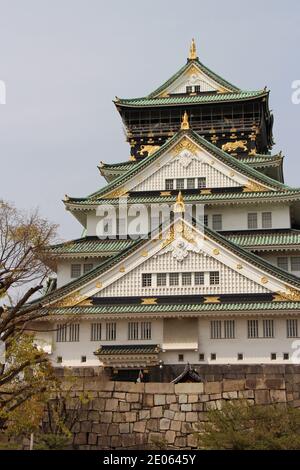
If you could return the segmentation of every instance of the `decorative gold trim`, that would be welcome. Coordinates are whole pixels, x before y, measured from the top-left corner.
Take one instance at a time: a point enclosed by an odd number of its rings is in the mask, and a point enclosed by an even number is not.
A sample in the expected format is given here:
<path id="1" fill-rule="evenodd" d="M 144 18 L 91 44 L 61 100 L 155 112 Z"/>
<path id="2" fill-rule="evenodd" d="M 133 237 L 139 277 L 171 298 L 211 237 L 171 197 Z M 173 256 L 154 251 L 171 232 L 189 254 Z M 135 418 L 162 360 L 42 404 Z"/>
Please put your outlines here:
<path id="1" fill-rule="evenodd" d="M 109 193 L 103 195 L 102 197 L 107 198 L 113 198 L 126 197 L 128 196 L 127 189 L 123 187 L 121 187 Z"/>
<path id="2" fill-rule="evenodd" d="M 119 268 L 119 272 L 124 273 L 125 271 L 125 266 L 123 265 Z"/>
<path id="3" fill-rule="evenodd" d="M 142 257 L 147 257 L 148 256 L 148 252 L 145 250 L 146 251 L 142 251 L 141 254 Z"/>
<path id="4" fill-rule="evenodd" d="M 193 60 L 197 58 L 196 44 L 194 38 L 193 38 L 191 42 L 189 50 L 189 54 L 188 58 L 191 60 Z"/>
<path id="5" fill-rule="evenodd" d="M 102 283 L 100 282 L 96 282 L 95 287 L 98 288 L 102 288 Z"/>
<path id="6" fill-rule="evenodd" d="M 287 291 L 283 292 L 281 291 L 274 294 L 273 301 L 288 301 L 286 300 L 293 301 L 300 301 L 300 293 L 297 289 L 291 288 L 287 286 Z"/>
<path id="7" fill-rule="evenodd" d="M 266 277 L 262 277 L 261 280 L 262 285 L 263 284 L 267 284 L 268 282 L 268 278 Z"/>
<path id="8" fill-rule="evenodd" d="M 171 196 L 171 192 L 169 191 L 161 191 L 160 194 L 160 196 Z"/>
<path id="9" fill-rule="evenodd" d="M 211 194 L 211 189 L 202 189 L 200 192 L 200 194 Z"/>
<path id="10" fill-rule="evenodd" d="M 183 150 L 186 149 L 190 151 L 191 153 L 195 154 L 198 148 L 197 145 L 190 141 L 188 138 L 184 137 L 179 143 L 174 146 L 173 151 L 174 152 L 173 155 L 176 156 Z"/>
<path id="11" fill-rule="evenodd" d="M 181 128 L 181 130 L 188 130 L 190 128 L 188 115 L 186 111 L 185 111 L 182 117 Z"/>
<path id="12" fill-rule="evenodd" d="M 220 297 L 216 296 L 205 296 L 204 299 L 204 303 L 220 303 Z"/>
<path id="13" fill-rule="evenodd" d="M 214 250 L 213 248 L 213 254 L 215 255 L 219 255 L 220 253 L 219 249 L 215 248 Z"/>
<path id="14" fill-rule="evenodd" d="M 240 269 L 239 270 L 243 268 L 243 265 L 241 264 L 237 264 L 236 267 L 236 269 Z"/>
<path id="15" fill-rule="evenodd" d="M 76 293 L 66 297 L 61 300 L 59 300 L 53 305 L 56 307 L 71 307 L 76 305 L 82 302 L 86 299 L 88 298 L 88 296 L 84 296 L 77 293 Z"/>
<path id="16" fill-rule="evenodd" d="M 248 181 L 243 188 L 243 192 L 265 192 L 269 190 L 264 186 L 256 182 L 249 180 Z"/>
<path id="17" fill-rule="evenodd" d="M 227 142 L 227 143 L 222 145 L 222 150 L 229 153 L 233 152 L 240 148 L 245 151 L 249 150 L 248 149 L 246 145 L 247 143 L 247 141 L 245 140 L 241 140 L 237 141 L 237 140 L 234 142 Z"/>
<path id="18" fill-rule="evenodd" d="M 184 213 L 185 211 L 185 206 L 183 198 L 181 191 L 180 190 L 177 196 L 176 201 L 174 205 L 174 213 Z"/>
<path id="19" fill-rule="evenodd" d="M 157 298 L 141 298 L 141 304 L 144 305 L 156 305 L 157 303 Z"/>

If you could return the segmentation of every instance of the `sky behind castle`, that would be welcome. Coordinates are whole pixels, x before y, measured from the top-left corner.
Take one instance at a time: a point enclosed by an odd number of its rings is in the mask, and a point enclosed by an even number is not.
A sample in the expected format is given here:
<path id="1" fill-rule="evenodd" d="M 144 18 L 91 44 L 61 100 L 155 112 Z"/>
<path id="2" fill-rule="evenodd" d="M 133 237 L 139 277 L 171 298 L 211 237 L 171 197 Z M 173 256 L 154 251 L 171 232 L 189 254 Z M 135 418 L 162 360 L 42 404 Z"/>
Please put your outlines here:
<path id="1" fill-rule="evenodd" d="M 146 95 L 166 80 L 185 63 L 191 38 L 195 37 L 200 60 L 217 73 L 240 88 L 249 90 L 260 89 L 266 85 L 271 91 L 270 106 L 274 114 L 274 152 L 282 150 L 285 156 L 285 183 L 300 188 L 299 161 L 300 105 L 292 104 L 292 82 L 300 79 L 299 53 L 300 35 L 300 1 L 281 2 L 272 0 L 244 2 L 234 0 L 207 2 L 200 0 L 181 1 L 175 0 L 132 0 L 128 1 L 76 0 L 0 0 L 0 79 L 6 84 L 6 105 L 0 105 L 1 198 L 15 203 L 18 207 L 29 210 L 38 206 L 42 215 L 60 225 L 60 236 L 65 239 L 80 237 L 81 226 L 65 209 L 61 201 L 65 194 L 80 197 L 93 192 L 105 184 L 97 169 L 98 161 L 115 162 L 129 160 L 129 146 L 125 141 L 121 120 L 112 102 L 115 96 L 126 98 Z"/>

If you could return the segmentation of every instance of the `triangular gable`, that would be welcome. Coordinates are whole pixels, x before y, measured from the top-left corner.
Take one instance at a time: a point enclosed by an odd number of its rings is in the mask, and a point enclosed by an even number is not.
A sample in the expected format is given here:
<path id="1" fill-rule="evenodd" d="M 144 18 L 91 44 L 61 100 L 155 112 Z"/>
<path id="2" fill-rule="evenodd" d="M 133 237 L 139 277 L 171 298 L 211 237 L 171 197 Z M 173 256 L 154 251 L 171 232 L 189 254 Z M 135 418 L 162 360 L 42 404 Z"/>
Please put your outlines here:
<path id="1" fill-rule="evenodd" d="M 177 72 L 158 88 L 148 95 L 150 97 L 160 97 L 167 96 L 174 93 L 185 93 L 185 86 L 192 85 L 201 85 L 201 91 L 207 92 L 211 91 L 224 92 L 236 92 L 241 90 L 213 72 L 197 59 L 193 60 L 188 60 L 186 64 Z"/>
<path id="2" fill-rule="evenodd" d="M 182 151 L 187 150 L 195 154 L 203 152 L 211 156 L 211 164 L 218 163 L 214 168 L 224 174 L 232 180 L 234 185 L 240 186 L 244 185 L 257 191 L 285 189 L 289 189 L 289 187 L 261 173 L 236 159 L 198 135 L 193 130 L 187 131 L 180 131 L 153 154 L 135 165 L 124 174 L 114 180 L 104 188 L 88 196 L 88 199 L 120 197 L 131 190 L 158 169 L 158 165 L 162 166 L 162 162 L 179 155 Z"/>
<path id="3" fill-rule="evenodd" d="M 165 262 L 164 273 L 169 269 L 175 270 L 170 264 L 170 260 L 176 263 L 176 272 L 191 271 L 199 271 L 202 262 L 204 270 L 221 270 L 220 279 L 223 275 L 222 289 L 212 289 L 208 287 L 205 292 L 201 291 L 203 295 L 222 295 L 227 288 L 231 294 L 235 288 L 233 283 L 237 283 L 237 293 L 244 293 L 253 292 L 258 293 L 271 292 L 279 299 L 300 300 L 300 280 L 294 276 L 272 266 L 261 258 L 238 247 L 215 232 L 205 228 L 205 233 L 179 218 L 169 229 L 162 233 L 162 238 L 155 240 L 141 240 L 131 247 L 87 274 L 40 300 L 44 305 L 61 306 L 79 305 L 94 296 L 109 297 L 110 286 L 124 285 L 128 293 L 122 291 L 122 296 L 134 295 L 132 290 L 130 293 L 131 276 L 139 270 L 155 266 L 154 260 L 160 259 Z M 182 229 L 177 229 L 175 224 L 181 224 Z"/>

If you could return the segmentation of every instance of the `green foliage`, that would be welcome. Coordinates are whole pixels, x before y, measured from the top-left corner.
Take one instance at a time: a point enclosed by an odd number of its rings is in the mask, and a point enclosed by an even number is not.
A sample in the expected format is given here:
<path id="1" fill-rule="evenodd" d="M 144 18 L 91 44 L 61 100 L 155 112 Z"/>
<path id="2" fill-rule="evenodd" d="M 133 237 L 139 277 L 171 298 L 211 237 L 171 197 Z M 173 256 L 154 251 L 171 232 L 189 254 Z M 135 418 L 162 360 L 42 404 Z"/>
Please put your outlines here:
<path id="1" fill-rule="evenodd" d="M 71 441 L 70 435 L 62 434 L 42 433 L 44 434 L 38 434 L 35 438 L 34 446 L 34 450 L 63 450 L 70 445 Z"/>
<path id="2" fill-rule="evenodd" d="M 284 404 L 270 405 L 254 405 L 242 400 L 224 402 L 222 410 L 210 410 L 208 413 L 208 421 L 199 424 L 199 432 L 197 432 L 198 442 L 198 448 L 202 449 L 233 450 L 287 450 L 300 449 L 300 409 L 288 407 Z"/>

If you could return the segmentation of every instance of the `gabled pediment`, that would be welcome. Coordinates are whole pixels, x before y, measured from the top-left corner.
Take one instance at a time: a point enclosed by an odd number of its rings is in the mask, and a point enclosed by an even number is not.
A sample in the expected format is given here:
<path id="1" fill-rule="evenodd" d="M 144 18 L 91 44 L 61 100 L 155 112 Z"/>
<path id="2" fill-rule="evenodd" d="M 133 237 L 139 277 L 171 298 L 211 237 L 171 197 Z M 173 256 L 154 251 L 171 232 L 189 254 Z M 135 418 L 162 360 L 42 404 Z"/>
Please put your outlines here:
<path id="1" fill-rule="evenodd" d="M 216 233 L 206 228 L 203 233 L 202 228 L 192 226 L 179 216 L 171 226 L 164 231 L 158 239 L 138 241 L 136 245 L 116 256 L 114 260 L 110 260 L 86 275 L 45 298 L 44 301 L 59 306 L 68 306 L 84 304 L 88 299 L 99 297 L 105 298 L 138 296 L 142 299 L 150 296 L 154 297 L 167 294 L 204 296 L 206 302 L 213 302 L 218 301 L 218 297 L 227 294 L 256 294 L 273 293 L 275 300 L 300 300 L 300 283 L 299 279 L 272 266 L 258 257 L 239 248 Z M 159 273 L 189 273 L 204 272 L 204 283 L 188 285 L 170 286 L 158 286 L 156 280 L 152 286 L 143 286 L 141 274 L 150 273 L 155 276 Z M 219 272 L 219 283 L 211 283 L 210 272 Z"/>

